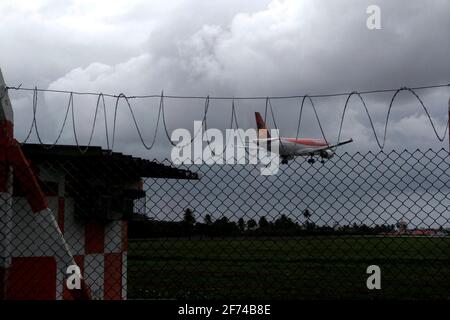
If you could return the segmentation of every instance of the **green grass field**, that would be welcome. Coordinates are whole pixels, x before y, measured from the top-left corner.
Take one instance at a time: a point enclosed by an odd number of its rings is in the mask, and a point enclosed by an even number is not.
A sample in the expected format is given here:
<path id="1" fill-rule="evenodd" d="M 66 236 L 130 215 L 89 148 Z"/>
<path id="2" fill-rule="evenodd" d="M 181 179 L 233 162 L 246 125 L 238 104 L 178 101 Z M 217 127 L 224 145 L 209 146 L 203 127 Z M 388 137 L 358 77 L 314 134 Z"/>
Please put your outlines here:
<path id="1" fill-rule="evenodd" d="M 140 298 L 217 299 L 330 299 L 339 298 L 362 299 L 450 299 L 450 238 L 341 237 L 332 237 L 245 239 L 170 239 L 130 240 L 128 260 L 128 294 L 130 299 Z M 369 291 L 366 287 L 366 267 L 374 263 L 381 267 L 381 290 Z"/>

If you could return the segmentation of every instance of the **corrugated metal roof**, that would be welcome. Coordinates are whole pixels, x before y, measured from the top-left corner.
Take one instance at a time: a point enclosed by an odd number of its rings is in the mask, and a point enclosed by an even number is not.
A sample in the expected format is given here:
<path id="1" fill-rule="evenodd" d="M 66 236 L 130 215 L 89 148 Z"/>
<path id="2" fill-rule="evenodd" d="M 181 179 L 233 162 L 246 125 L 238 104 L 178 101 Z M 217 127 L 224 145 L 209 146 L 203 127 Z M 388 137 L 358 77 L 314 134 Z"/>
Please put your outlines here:
<path id="1" fill-rule="evenodd" d="M 75 164 L 78 170 L 90 171 L 97 172 L 95 171 L 108 168 L 111 174 L 119 175 L 134 176 L 153 178 L 194 179 L 199 179 L 198 174 L 187 170 L 180 169 L 149 160 L 103 149 L 97 146 L 90 146 L 85 153 L 81 153 L 77 146 L 69 145 L 57 145 L 49 149 L 47 145 L 35 144 L 23 144 L 22 149 L 28 159 L 35 163 L 39 163 L 46 162 L 50 164 L 53 162 L 70 161 Z M 86 146 L 80 146 L 82 150 Z"/>

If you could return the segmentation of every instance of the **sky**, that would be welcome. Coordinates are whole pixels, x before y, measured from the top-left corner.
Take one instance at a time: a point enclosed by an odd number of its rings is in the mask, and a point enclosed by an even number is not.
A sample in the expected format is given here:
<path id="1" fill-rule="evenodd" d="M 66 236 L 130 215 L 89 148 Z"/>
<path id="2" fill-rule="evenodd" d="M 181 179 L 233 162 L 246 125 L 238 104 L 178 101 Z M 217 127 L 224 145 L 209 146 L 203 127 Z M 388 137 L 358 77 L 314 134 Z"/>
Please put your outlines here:
<path id="1" fill-rule="evenodd" d="M 0 65 L 8 85 L 21 87 L 136 95 L 150 94 L 216 96 L 281 96 L 420 86 L 432 84 L 450 83 L 450 2 L 445 0 L 379 1 L 351 0 L 345 1 L 217 0 L 129 1 L 52 0 L 14 1 L 4 0 L 0 2 L 1 32 Z M 448 145 L 438 141 L 419 103 L 410 94 L 401 93 L 395 101 L 390 119 L 386 148 L 442 148 Z M 170 145 L 160 125 L 154 148 L 149 151 L 142 147 L 125 102 L 121 100 L 118 107 L 116 146 L 118 150 L 153 158 L 167 156 Z M 45 93 L 38 96 L 37 122 L 42 141 L 50 143 L 56 139 L 66 112 L 69 95 Z M 361 104 L 354 96 L 345 115 L 343 138 L 352 137 L 356 142 L 346 150 L 378 150 L 376 142 Z M 165 100 L 166 121 L 169 131 L 179 128 L 193 129 L 193 120 L 202 120 L 204 100 Z M 336 140 L 346 97 L 314 99 L 328 140 Z M 450 88 L 418 91 L 429 111 L 441 137 L 445 129 Z M 90 135 L 96 104 L 96 97 L 75 96 L 74 101 L 75 122 L 79 143 L 86 144 Z M 277 126 L 283 136 L 296 136 L 300 101 L 295 99 L 273 101 Z M 145 140 L 150 145 L 155 128 L 159 103 L 157 98 L 130 101 Z M 16 134 L 20 141 L 26 137 L 32 118 L 32 92 L 10 91 L 15 113 Z M 364 96 L 378 135 L 382 138 L 387 110 L 392 97 L 391 93 Z M 208 127 L 224 129 L 230 126 L 230 101 L 212 101 L 208 114 Z M 264 111 L 264 100 L 235 102 L 240 128 L 254 127 L 253 111 Z M 320 131 L 311 108 L 307 103 L 299 136 L 321 137 Z M 381 30 L 369 30 L 365 24 L 368 18 L 367 7 L 374 4 L 381 8 Z M 101 110 L 97 118 L 93 144 L 106 144 L 103 114 Z M 75 143 L 70 113 L 60 143 Z M 111 140 L 115 99 L 106 99 L 109 136 Z M 269 126 L 274 127 L 273 119 L 268 119 Z M 37 141 L 34 132 L 30 141 Z"/>
<path id="2" fill-rule="evenodd" d="M 263 215 L 270 221 L 274 221 L 284 214 L 300 224 L 305 223 L 304 210 L 308 209 L 312 214 L 310 221 L 318 225 L 339 226 L 352 224 L 381 225 L 394 225 L 401 220 L 407 222 L 410 228 L 450 228 L 450 180 L 448 167 L 450 158 L 447 150 L 415 150 L 403 152 L 340 154 L 322 165 L 317 163 L 312 166 L 304 161 L 296 160 L 281 168 L 279 174 L 268 176 L 261 176 L 259 170 L 254 166 L 232 165 L 191 165 L 182 167 L 198 173 L 201 178 L 197 181 L 186 180 L 146 179 L 145 186 L 151 190 L 144 199 L 136 201 L 135 210 L 158 220 L 182 220 L 185 208 L 192 208 L 198 221 L 202 222 L 207 214 L 215 219 L 225 216 L 234 221 L 240 218 L 259 220 Z"/>
<path id="3" fill-rule="evenodd" d="M 420 86 L 450 83 L 450 0 L 410 0 L 406 1 L 374 0 L 319 1 L 315 0 L 195 0 L 130 0 L 124 1 L 104 0 L 25 0 L 19 1 L 1 0 L 0 5 L 0 42 L 0 67 L 9 86 L 61 90 L 134 95 L 155 94 L 201 96 L 276 96 L 332 93 Z M 410 94 L 402 92 L 397 97 L 391 111 L 385 149 L 405 150 L 448 148 L 448 141 L 439 142 L 424 112 L 417 100 Z M 149 158 L 165 159 L 170 153 L 170 146 L 160 121 L 153 148 L 148 150 L 142 146 L 126 102 L 120 99 L 117 106 L 116 130 L 114 150 Z M 353 138 L 354 142 L 337 152 L 379 152 L 378 147 L 367 116 L 360 101 L 354 96 L 349 102 L 341 138 Z M 54 142 L 65 119 L 69 94 L 39 93 L 36 117 L 40 138 L 47 143 Z M 80 145 L 88 143 L 96 107 L 97 96 L 75 96 L 73 100 L 75 121 L 69 111 L 59 143 L 75 144 L 73 122 Z M 166 122 L 169 133 L 178 127 L 193 130 L 193 121 L 203 119 L 204 99 L 166 99 L 164 101 Z M 312 99 L 328 140 L 336 142 L 346 96 Z M 276 121 L 269 116 L 268 123 L 273 129 L 275 121 L 282 136 L 296 136 L 301 99 L 277 99 L 272 101 Z M 450 87 L 416 91 L 428 109 L 438 133 L 442 137 L 446 127 Z M 152 144 L 158 116 L 159 98 L 129 100 L 145 143 Z M 20 141 L 25 141 L 33 117 L 32 92 L 10 90 L 10 94 L 15 114 L 15 132 Z M 382 140 L 388 109 L 393 93 L 363 95 L 378 137 Z M 108 135 L 106 140 L 103 109 L 99 109 L 92 144 L 106 147 L 111 142 L 116 98 L 105 98 Z M 231 101 L 211 100 L 207 120 L 209 128 L 230 129 Z M 254 128 L 254 111 L 264 112 L 265 100 L 235 100 L 235 106 L 239 128 Z M 322 137 L 311 106 L 306 102 L 299 137 Z M 369 5 L 378 5 L 381 11 L 381 30 L 371 30 L 366 27 Z M 411 194 L 404 190 L 394 197 L 406 196 L 404 211 L 385 207 L 400 214 L 408 214 L 407 202 L 418 197 L 425 201 L 430 192 Z M 313 200 L 290 211 L 300 217 L 304 208 L 326 200 L 318 195 Z M 284 188 L 306 187 L 309 183 L 299 175 L 296 182 L 285 183 Z M 405 181 L 417 179 L 426 166 L 405 175 Z M 176 204 L 165 208 L 182 214 L 183 208 Z M 337 157 L 335 161 L 345 167 L 345 158 Z M 216 192 L 221 195 L 227 186 L 217 186 Z M 444 192 L 443 204 L 448 209 L 448 195 Z M 220 168 L 210 174 L 217 177 L 225 169 Z M 28 141 L 37 142 L 37 136 L 34 131 Z M 361 200 L 364 206 L 370 210 L 370 201 Z M 257 188 L 260 182 L 256 179 L 250 188 Z M 282 176 L 275 176 L 276 182 L 284 181 Z M 219 208 L 203 208 L 204 213 Z M 390 223 L 400 219 L 396 215 Z"/>

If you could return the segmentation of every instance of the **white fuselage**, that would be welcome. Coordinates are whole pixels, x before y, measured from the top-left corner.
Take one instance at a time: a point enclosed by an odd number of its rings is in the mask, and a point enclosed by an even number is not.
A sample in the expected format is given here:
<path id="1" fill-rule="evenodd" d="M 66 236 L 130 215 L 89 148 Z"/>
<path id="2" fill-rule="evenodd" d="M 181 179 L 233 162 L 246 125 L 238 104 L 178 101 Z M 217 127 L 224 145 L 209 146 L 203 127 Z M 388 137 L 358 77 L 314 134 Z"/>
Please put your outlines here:
<path id="1" fill-rule="evenodd" d="M 273 152 L 278 149 L 278 153 L 281 157 L 288 158 L 292 158 L 298 156 L 308 156 L 324 154 L 324 147 L 327 147 L 328 145 L 324 140 L 318 139 L 302 139 L 279 137 L 281 138 L 261 139 L 259 141 L 265 140 L 265 144 L 261 144 L 259 145 L 268 148 Z"/>

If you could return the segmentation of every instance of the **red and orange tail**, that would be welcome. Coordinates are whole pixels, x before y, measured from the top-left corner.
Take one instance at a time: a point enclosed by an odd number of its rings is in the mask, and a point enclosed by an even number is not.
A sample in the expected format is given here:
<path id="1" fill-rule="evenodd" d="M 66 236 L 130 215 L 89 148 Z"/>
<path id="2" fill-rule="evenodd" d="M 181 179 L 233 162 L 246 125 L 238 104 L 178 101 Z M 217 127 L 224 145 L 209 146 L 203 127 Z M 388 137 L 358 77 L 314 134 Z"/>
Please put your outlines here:
<path id="1" fill-rule="evenodd" d="M 270 134 L 262 117 L 259 112 L 255 112 L 255 116 L 258 132 L 258 139 L 261 139 L 270 138 Z"/>

